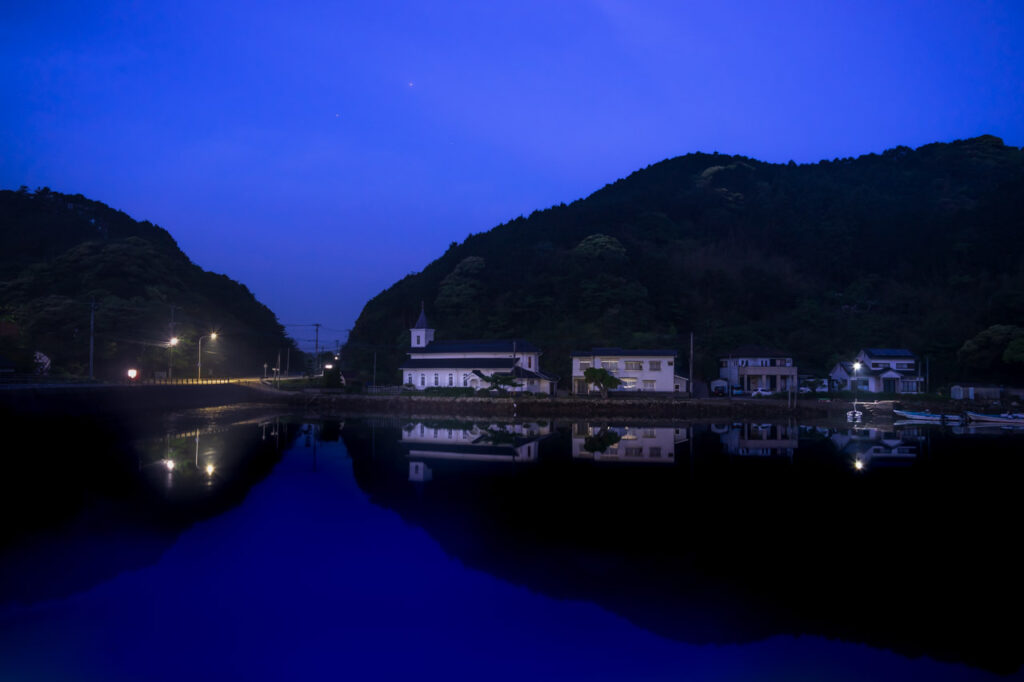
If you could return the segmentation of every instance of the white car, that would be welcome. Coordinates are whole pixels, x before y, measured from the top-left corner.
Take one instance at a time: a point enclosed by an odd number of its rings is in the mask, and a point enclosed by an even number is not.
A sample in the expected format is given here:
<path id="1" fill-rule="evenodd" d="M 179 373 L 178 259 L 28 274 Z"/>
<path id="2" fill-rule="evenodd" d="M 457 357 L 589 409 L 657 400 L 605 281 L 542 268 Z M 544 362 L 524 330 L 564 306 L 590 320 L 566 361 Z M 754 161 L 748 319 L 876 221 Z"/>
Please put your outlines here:
<path id="1" fill-rule="evenodd" d="M 763 388 L 758 388 L 751 391 L 750 395 L 753 397 L 771 396 L 773 394 L 770 390 Z"/>

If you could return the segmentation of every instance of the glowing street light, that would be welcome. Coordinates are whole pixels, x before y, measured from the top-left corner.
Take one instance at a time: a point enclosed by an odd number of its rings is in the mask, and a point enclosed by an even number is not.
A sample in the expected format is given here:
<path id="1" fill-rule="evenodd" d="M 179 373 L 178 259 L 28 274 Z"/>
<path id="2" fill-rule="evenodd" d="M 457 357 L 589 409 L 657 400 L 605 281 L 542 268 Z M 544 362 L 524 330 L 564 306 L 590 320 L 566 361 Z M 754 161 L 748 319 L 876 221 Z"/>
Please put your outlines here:
<path id="1" fill-rule="evenodd" d="M 179 343 L 179 338 L 175 336 L 170 338 L 168 342 L 168 349 L 169 353 L 168 362 L 168 379 L 172 379 L 173 351 L 173 347 Z"/>
<path id="2" fill-rule="evenodd" d="M 216 340 L 218 336 L 216 332 L 212 332 L 208 335 L 204 335 L 199 337 L 198 348 L 198 361 L 197 365 L 198 369 L 197 375 L 197 379 L 201 380 L 201 364 L 202 342 L 204 338 L 209 338 L 212 340 Z"/>
<path id="3" fill-rule="evenodd" d="M 133 368 L 127 370 L 127 376 L 129 381 L 133 381 L 137 378 L 138 374 L 138 370 Z"/>

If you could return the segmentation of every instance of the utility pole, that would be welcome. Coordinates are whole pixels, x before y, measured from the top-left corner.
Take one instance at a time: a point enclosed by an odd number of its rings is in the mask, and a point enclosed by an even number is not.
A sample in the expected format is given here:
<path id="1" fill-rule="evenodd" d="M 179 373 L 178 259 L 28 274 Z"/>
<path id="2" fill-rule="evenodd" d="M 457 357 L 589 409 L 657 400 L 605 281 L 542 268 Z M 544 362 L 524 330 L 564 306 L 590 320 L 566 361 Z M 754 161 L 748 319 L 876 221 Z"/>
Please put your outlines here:
<path id="1" fill-rule="evenodd" d="M 318 343 L 320 323 L 313 323 L 316 332 L 315 341 L 314 375 L 317 376 L 320 374 L 319 367 L 320 362 L 319 355 L 319 347 Z"/>
<path id="2" fill-rule="evenodd" d="M 89 349 L 89 379 L 94 380 L 94 325 L 96 305 L 95 299 L 93 298 L 90 304 L 90 326 Z"/>
<path id="3" fill-rule="evenodd" d="M 689 367 L 689 372 L 688 391 L 691 398 L 694 397 L 693 363 L 694 359 L 694 333 L 691 331 L 690 338 Z"/>

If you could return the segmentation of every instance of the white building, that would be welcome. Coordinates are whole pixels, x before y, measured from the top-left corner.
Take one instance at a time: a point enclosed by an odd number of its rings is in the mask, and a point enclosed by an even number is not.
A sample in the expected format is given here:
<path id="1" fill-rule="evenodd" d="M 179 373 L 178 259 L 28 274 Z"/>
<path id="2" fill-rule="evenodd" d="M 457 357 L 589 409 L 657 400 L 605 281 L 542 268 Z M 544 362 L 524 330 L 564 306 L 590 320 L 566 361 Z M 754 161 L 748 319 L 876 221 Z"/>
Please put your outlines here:
<path id="1" fill-rule="evenodd" d="M 837 363 L 828 375 L 838 390 L 854 390 L 852 381 L 856 375 L 858 390 L 870 393 L 896 393 L 915 394 L 923 391 L 924 379 L 919 373 L 917 357 L 908 350 L 889 348 L 866 348 L 859 352 L 854 361 Z M 860 368 L 855 370 L 853 366 L 855 361 L 860 363 Z"/>
<path id="2" fill-rule="evenodd" d="M 596 387 L 587 383 L 584 378 L 584 372 L 590 368 L 601 368 L 620 379 L 623 384 L 616 390 L 627 391 L 647 391 L 658 392 L 689 391 L 687 378 L 674 375 L 676 352 L 669 350 L 630 350 L 618 348 L 595 348 L 587 351 L 575 351 L 571 353 L 572 371 L 572 393 L 577 394 L 585 394 L 599 391 Z"/>
<path id="3" fill-rule="evenodd" d="M 719 357 L 720 367 L 720 378 L 728 382 L 728 386 L 746 393 L 759 389 L 775 392 L 798 391 L 798 370 L 791 355 L 783 351 L 756 345 L 747 345 L 735 349 Z"/>
<path id="4" fill-rule="evenodd" d="M 519 339 L 434 341 L 434 331 L 422 310 L 414 327 L 410 329 L 411 346 L 408 359 L 400 367 L 403 384 L 421 390 L 432 387 L 485 388 L 490 384 L 480 375 L 504 374 L 513 376 L 518 385 L 509 389 L 517 392 L 554 393 L 556 378 L 539 371 L 540 350 L 530 342 Z"/>

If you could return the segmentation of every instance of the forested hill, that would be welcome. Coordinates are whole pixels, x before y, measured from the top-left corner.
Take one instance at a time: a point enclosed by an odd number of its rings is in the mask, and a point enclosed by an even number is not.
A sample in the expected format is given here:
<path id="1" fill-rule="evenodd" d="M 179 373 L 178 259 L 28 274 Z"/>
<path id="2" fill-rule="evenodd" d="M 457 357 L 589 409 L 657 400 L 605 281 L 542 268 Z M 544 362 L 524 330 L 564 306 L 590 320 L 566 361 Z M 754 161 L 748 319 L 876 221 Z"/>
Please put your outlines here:
<path id="1" fill-rule="evenodd" d="M 1003 362 L 1003 348 L 985 348 L 988 360 L 957 355 L 964 343 L 990 326 L 1024 324 L 1024 152 L 990 136 L 810 164 L 771 164 L 740 156 L 696 153 L 655 163 L 578 201 L 535 212 L 456 243 L 419 273 L 409 275 L 367 303 L 346 346 L 347 372 L 369 368 L 376 350 L 379 381 L 393 383 L 422 300 L 439 339 L 523 336 L 544 348 L 543 368 L 568 379 L 570 350 L 594 346 L 675 347 L 684 367 L 690 331 L 696 334 L 698 376 L 716 373 L 715 354 L 741 344 L 756 343 L 789 349 L 803 370 L 823 372 L 837 358 L 850 358 L 859 347 L 906 347 L 931 359 L 933 386 L 966 375 L 995 379 L 1019 366 Z"/>
<path id="2" fill-rule="evenodd" d="M 278 350 L 293 346 L 272 311 L 257 301 L 247 288 L 224 275 L 207 272 L 191 262 L 167 231 L 148 222 L 137 222 L 124 213 L 79 195 L 66 195 L 43 189 L 31 192 L 24 188 L 18 191 L 0 191 L 0 356 L 23 371 L 32 369 L 32 354 L 39 350 L 51 359 L 54 374 L 88 375 L 90 305 L 95 301 L 95 373 L 98 378 L 121 379 L 128 367 L 138 368 L 146 375 L 166 370 L 171 359 L 176 377 L 196 376 L 199 336 L 217 331 L 217 341 L 203 340 L 203 376 L 250 375 L 262 372 L 262 363 L 276 360 Z M 169 351 L 172 311 L 178 346 Z"/>

